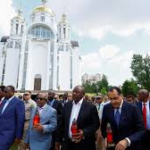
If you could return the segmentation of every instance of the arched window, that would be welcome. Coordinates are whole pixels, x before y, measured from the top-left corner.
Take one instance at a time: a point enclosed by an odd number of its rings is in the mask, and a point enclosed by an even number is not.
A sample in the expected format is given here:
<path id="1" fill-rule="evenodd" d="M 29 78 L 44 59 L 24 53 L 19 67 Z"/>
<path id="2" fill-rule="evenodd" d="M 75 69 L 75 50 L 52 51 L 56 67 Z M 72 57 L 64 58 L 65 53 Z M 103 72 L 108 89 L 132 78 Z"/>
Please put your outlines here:
<path id="1" fill-rule="evenodd" d="M 49 28 L 45 26 L 39 25 L 33 27 L 29 30 L 28 34 L 28 37 L 42 39 L 54 39 L 54 35 L 52 30 Z"/>
<path id="2" fill-rule="evenodd" d="M 14 41 L 10 42 L 7 44 L 7 48 L 13 48 L 13 42 Z"/>

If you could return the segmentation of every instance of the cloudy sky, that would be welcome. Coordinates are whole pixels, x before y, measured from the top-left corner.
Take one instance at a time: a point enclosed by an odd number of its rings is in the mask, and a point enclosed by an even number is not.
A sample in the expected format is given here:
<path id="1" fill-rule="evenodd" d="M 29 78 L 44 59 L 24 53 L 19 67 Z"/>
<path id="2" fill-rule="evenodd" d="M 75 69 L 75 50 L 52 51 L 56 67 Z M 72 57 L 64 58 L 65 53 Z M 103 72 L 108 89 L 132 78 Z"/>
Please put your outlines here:
<path id="1" fill-rule="evenodd" d="M 150 49 L 150 9 L 149 11 L 150 4 L 150 0 L 97 0 L 56 0 L 49 0 L 48 3 L 49 7 L 55 12 L 56 16 L 56 20 L 59 21 L 61 17 L 61 14 L 65 12 L 68 16 L 72 29 L 72 38 L 79 41 L 83 65 L 82 73 L 94 74 L 98 73 L 105 74 L 108 78 L 110 84 L 115 85 L 119 85 L 123 83 L 125 79 L 130 79 L 132 75 L 130 68 L 130 66 L 133 54 L 143 54 L 149 53 Z M 41 0 L 2 0 L 0 7 L 0 36 L 9 34 L 10 26 L 10 19 L 16 14 L 16 10 L 21 7 L 23 10 L 27 21 L 29 22 L 29 17 L 35 7 L 41 4 Z"/>

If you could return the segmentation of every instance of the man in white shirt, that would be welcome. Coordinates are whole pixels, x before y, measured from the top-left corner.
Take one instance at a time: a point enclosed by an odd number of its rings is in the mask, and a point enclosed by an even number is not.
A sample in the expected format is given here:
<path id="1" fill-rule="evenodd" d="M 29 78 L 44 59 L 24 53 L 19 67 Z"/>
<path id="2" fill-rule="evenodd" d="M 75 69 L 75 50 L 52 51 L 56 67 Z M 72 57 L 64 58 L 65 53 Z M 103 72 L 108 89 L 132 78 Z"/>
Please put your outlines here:
<path id="1" fill-rule="evenodd" d="M 144 124 L 142 118 L 142 116 L 137 106 L 130 104 L 123 100 L 123 99 L 120 88 L 116 87 L 113 87 L 109 89 L 108 94 L 110 100 L 110 104 L 105 105 L 103 111 L 102 121 L 101 125 L 101 129 L 103 137 L 104 138 L 108 137 L 107 136 L 107 125 L 110 124 L 112 130 L 113 136 L 113 141 L 115 145 L 115 147 L 114 145 L 115 150 L 141 150 L 140 143 L 141 145 L 140 141 L 145 132 L 144 129 Z"/>
<path id="2" fill-rule="evenodd" d="M 74 101 L 70 101 L 64 105 L 64 119 L 63 117 L 64 124 L 64 135 L 63 150 L 84 150 L 82 149 L 91 150 L 96 150 L 95 145 L 95 134 L 100 125 L 99 122 L 98 113 L 95 106 L 91 103 L 85 100 L 84 99 L 85 92 L 84 91 L 84 87 L 82 86 L 76 86 L 73 90 L 72 96 L 73 100 Z M 72 134 L 71 129 L 71 125 L 72 127 L 73 120 L 75 120 L 77 125 L 78 131 L 78 133 L 74 134 Z M 73 138 L 74 140 L 74 141 L 72 140 Z"/>
<path id="3" fill-rule="evenodd" d="M 142 89 L 138 91 L 138 97 L 139 103 L 138 101 L 137 105 L 139 108 L 143 116 L 144 125 L 146 130 L 146 133 L 142 140 L 142 146 L 143 150 L 150 150 L 150 141 L 149 143 L 150 135 L 150 107 L 149 94 L 148 90 L 144 89 Z"/>

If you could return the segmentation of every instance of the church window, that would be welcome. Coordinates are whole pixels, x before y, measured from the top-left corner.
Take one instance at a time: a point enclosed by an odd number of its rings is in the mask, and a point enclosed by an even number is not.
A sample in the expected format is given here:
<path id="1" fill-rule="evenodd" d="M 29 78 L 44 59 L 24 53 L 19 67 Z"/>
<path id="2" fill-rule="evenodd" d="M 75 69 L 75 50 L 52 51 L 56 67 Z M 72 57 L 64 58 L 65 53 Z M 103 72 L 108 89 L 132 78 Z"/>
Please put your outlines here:
<path id="1" fill-rule="evenodd" d="M 37 26 L 35 26 L 29 30 L 28 35 L 28 36 L 32 38 L 45 39 L 53 39 L 54 37 L 52 30 L 47 27 L 39 25 Z"/>
<path id="2" fill-rule="evenodd" d="M 15 43 L 15 47 L 16 49 L 20 49 L 21 47 L 20 43 L 16 42 Z"/>
<path id="3" fill-rule="evenodd" d="M 18 29 L 19 25 L 17 23 L 16 25 L 16 34 L 18 34 Z"/>
<path id="4" fill-rule="evenodd" d="M 13 42 L 14 41 L 10 42 L 7 44 L 7 48 L 13 48 Z"/>
<path id="5" fill-rule="evenodd" d="M 44 22 L 45 22 L 45 16 L 41 16 L 41 21 Z"/>
<path id="6" fill-rule="evenodd" d="M 58 51 L 64 51 L 64 45 L 60 45 L 62 46 L 59 46 Z"/>
<path id="7" fill-rule="evenodd" d="M 64 38 L 65 40 L 66 36 L 66 28 L 63 28 Z"/>
<path id="8" fill-rule="evenodd" d="M 25 26 L 21 25 L 21 36 L 23 33 L 23 29 L 24 27 Z"/>

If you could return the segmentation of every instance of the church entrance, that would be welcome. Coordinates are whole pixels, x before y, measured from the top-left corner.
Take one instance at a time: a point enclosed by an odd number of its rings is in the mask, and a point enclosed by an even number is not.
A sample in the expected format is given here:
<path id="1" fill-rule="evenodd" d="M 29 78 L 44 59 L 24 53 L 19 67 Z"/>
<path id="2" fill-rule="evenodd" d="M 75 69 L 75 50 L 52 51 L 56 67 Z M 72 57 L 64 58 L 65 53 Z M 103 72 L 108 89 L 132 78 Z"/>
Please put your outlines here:
<path id="1" fill-rule="evenodd" d="M 34 85 L 34 90 L 41 90 L 41 75 L 37 74 L 36 76 L 35 74 Z"/>

